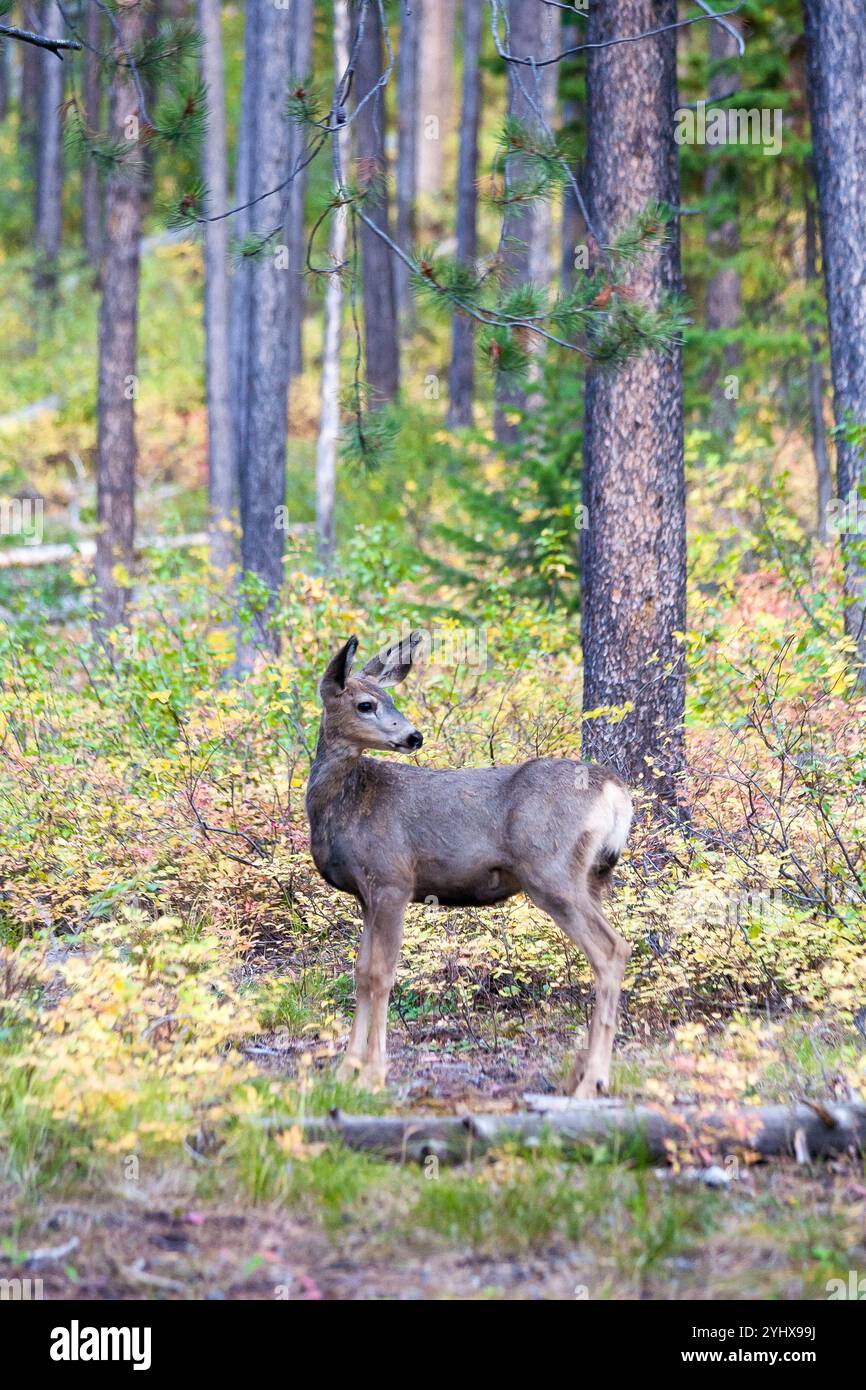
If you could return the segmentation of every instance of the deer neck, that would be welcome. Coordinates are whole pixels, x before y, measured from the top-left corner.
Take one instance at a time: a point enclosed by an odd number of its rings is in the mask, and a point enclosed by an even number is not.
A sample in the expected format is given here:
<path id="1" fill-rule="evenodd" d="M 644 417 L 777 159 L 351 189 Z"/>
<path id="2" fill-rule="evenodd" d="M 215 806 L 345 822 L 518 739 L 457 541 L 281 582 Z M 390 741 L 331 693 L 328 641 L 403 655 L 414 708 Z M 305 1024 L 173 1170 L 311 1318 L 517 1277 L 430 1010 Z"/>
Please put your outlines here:
<path id="1" fill-rule="evenodd" d="M 321 794 L 328 798 L 344 783 L 349 779 L 358 767 L 362 754 L 358 748 L 339 736 L 329 732 L 324 715 L 320 725 L 316 751 L 311 770 L 308 789 L 308 799 L 317 799 Z"/>

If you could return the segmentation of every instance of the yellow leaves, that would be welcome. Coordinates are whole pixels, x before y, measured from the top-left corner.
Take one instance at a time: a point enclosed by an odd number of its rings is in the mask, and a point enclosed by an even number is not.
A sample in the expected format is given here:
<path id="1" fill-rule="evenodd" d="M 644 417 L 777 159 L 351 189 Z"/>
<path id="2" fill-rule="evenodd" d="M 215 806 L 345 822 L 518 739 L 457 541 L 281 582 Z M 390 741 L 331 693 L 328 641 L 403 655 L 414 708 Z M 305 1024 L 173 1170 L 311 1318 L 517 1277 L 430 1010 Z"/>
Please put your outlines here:
<path id="1" fill-rule="evenodd" d="M 218 628 L 208 633 L 206 640 L 207 648 L 213 656 L 225 661 L 234 659 L 235 641 L 233 632 L 227 628 Z"/>
<path id="2" fill-rule="evenodd" d="M 130 1153 L 138 1148 L 140 1142 L 138 1133 L 134 1130 L 130 1130 L 115 1140 L 107 1142 L 104 1147 L 106 1152 L 114 1154 L 119 1154 Z"/>
<path id="3" fill-rule="evenodd" d="M 149 701 L 157 702 L 162 705 L 168 705 L 171 699 L 172 691 L 166 687 L 165 689 L 155 690 L 150 692 L 147 697 Z"/>
<path id="4" fill-rule="evenodd" d="M 598 706 L 591 710 L 583 712 L 583 719 L 603 719 L 612 724 L 617 724 L 623 721 L 634 709 L 634 702 L 628 701 L 621 706 L 605 705 Z"/>
<path id="5" fill-rule="evenodd" d="M 121 563 L 116 563 L 112 568 L 111 573 L 113 582 L 119 587 L 125 589 L 131 589 L 133 585 L 133 579 L 127 567 Z"/>
<path id="6" fill-rule="evenodd" d="M 33 1016 L 31 1044 L 14 1059 L 32 1070 L 27 1103 L 34 1110 L 47 1103 L 55 1119 L 91 1125 L 104 1152 L 120 1154 L 137 1149 L 145 1136 L 150 1144 L 176 1142 L 188 1132 L 197 1106 L 225 1100 L 252 1071 L 234 1043 L 257 1028 L 257 1021 L 228 978 L 232 952 L 212 936 L 188 941 L 184 922 L 167 914 L 151 921 L 140 912 L 127 910 L 117 919 L 90 930 L 87 950 L 72 950 L 58 968 L 65 986 L 51 1008 Z"/>

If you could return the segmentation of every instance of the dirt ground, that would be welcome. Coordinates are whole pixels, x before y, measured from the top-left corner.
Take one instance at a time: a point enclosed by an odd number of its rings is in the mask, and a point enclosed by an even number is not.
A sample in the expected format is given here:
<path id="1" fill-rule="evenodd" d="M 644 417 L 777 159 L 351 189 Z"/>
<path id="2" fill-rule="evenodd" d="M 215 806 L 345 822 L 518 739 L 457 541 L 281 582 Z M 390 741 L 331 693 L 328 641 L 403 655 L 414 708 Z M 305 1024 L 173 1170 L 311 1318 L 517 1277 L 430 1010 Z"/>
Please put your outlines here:
<path id="1" fill-rule="evenodd" d="M 554 1234 L 541 1248 L 501 1255 L 482 1252 L 465 1240 L 446 1241 L 411 1231 L 395 1239 L 389 1229 L 396 1209 L 393 1192 L 384 1192 L 378 1209 L 375 1193 L 362 1218 L 350 1211 L 331 1229 L 303 1211 L 203 1198 L 189 1172 L 144 1173 L 140 1182 L 43 1203 L 33 1212 L 8 1193 L 0 1195 L 0 1229 L 9 1232 L 0 1261 L 0 1277 L 41 1279 L 44 1299 L 160 1299 L 353 1300 L 654 1298 L 658 1299 L 826 1297 L 825 1283 L 847 1259 L 853 1269 L 866 1263 L 865 1192 L 862 1165 L 847 1159 L 807 1169 L 784 1160 L 749 1168 L 721 1190 L 707 1190 L 701 1173 L 679 1174 L 656 1168 L 647 1177 L 650 1210 L 673 1185 L 711 1210 L 707 1234 L 643 1270 L 618 1260 L 614 1237 L 575 1241 Z M 473 1047 L 454 1052 L 413 1045 L 395 1030 L 388 1108 L 418 1111 L 510 1110 L 527 1091 L 555 1090 L 562 1056 L 525 1038 L 492 1051 Z M 250 1051 L 265 1073 L 292 1075 L 305 1044 L 261 1038 Z M 409 1182 L 423 1182 L 416 1168 Z"/>

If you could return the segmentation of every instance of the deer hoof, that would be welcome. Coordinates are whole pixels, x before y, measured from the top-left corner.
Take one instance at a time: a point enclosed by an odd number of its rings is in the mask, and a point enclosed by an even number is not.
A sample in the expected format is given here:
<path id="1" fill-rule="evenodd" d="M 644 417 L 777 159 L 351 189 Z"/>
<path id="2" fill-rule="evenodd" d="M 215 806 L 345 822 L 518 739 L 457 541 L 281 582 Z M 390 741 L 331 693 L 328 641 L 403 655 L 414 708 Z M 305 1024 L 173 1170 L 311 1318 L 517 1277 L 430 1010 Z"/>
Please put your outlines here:
<path id="1" fill-rule="evenodd" d="M 583 1077 L 572 1093 L 575 1099 L 584 1100 L 600 1099 L 606 1096 L 608 1092 L 608 1084 L 606 1080 L 600 1077 L 595 1077 L 588 1075 Z"/>
<path id="2" fill-rule="evenodd" d="M 366 1066 L 358 1073 L 358 1083 L 365 1089 L 371 1092 L 378 1092 L 386 1089 L 386 1071 L 382 1068 L 372 1068 Z"/>
<path id="3" fill-rule="evenodd" d="M 569 1094 L 575 1094 L 578 1087 L 581 1083 L 586 1072 L 587 1057 L 587 1053 L 586 1049 L 581 1049 L 577 1053 L 572 1067 L 568 1084 L 568 1090 Z"/>
<path id="4" fill-rule="evenodd" d="M 336 1071 L 336 1078 L 339 1082 L 347 1083 L 357 1080 L 364 1067 L 363 1060 L 346 1055 L 342 1059 Z"/>
<path id="5" fill-rule="evenodd" d="M 342 1083 L 353 1083 L 368 1091 L 375 1092 L 385 1089 L 386 1077 L 384 1069 L 371 1067 L 361 1059 L 346 1054 L 341 1061 L 336 1072 L 336 1079 Z"/>

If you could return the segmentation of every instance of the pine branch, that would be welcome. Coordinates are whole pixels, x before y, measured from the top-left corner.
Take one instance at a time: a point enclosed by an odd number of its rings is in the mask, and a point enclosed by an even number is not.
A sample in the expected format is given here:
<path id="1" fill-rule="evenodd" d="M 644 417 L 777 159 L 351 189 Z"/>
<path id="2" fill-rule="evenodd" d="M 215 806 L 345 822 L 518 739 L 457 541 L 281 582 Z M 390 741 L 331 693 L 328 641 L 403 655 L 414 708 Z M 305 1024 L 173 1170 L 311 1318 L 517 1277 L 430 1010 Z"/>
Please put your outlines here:
<path id="1" fill-rule="evenodd" d="M 82 50 L 82 43 L 73 39 L 62 39 L 50 37 L 15 27 L 0 24 L 0 36 L 7 37 L 52 52 L 62 61 L 62 50 Z"/>

